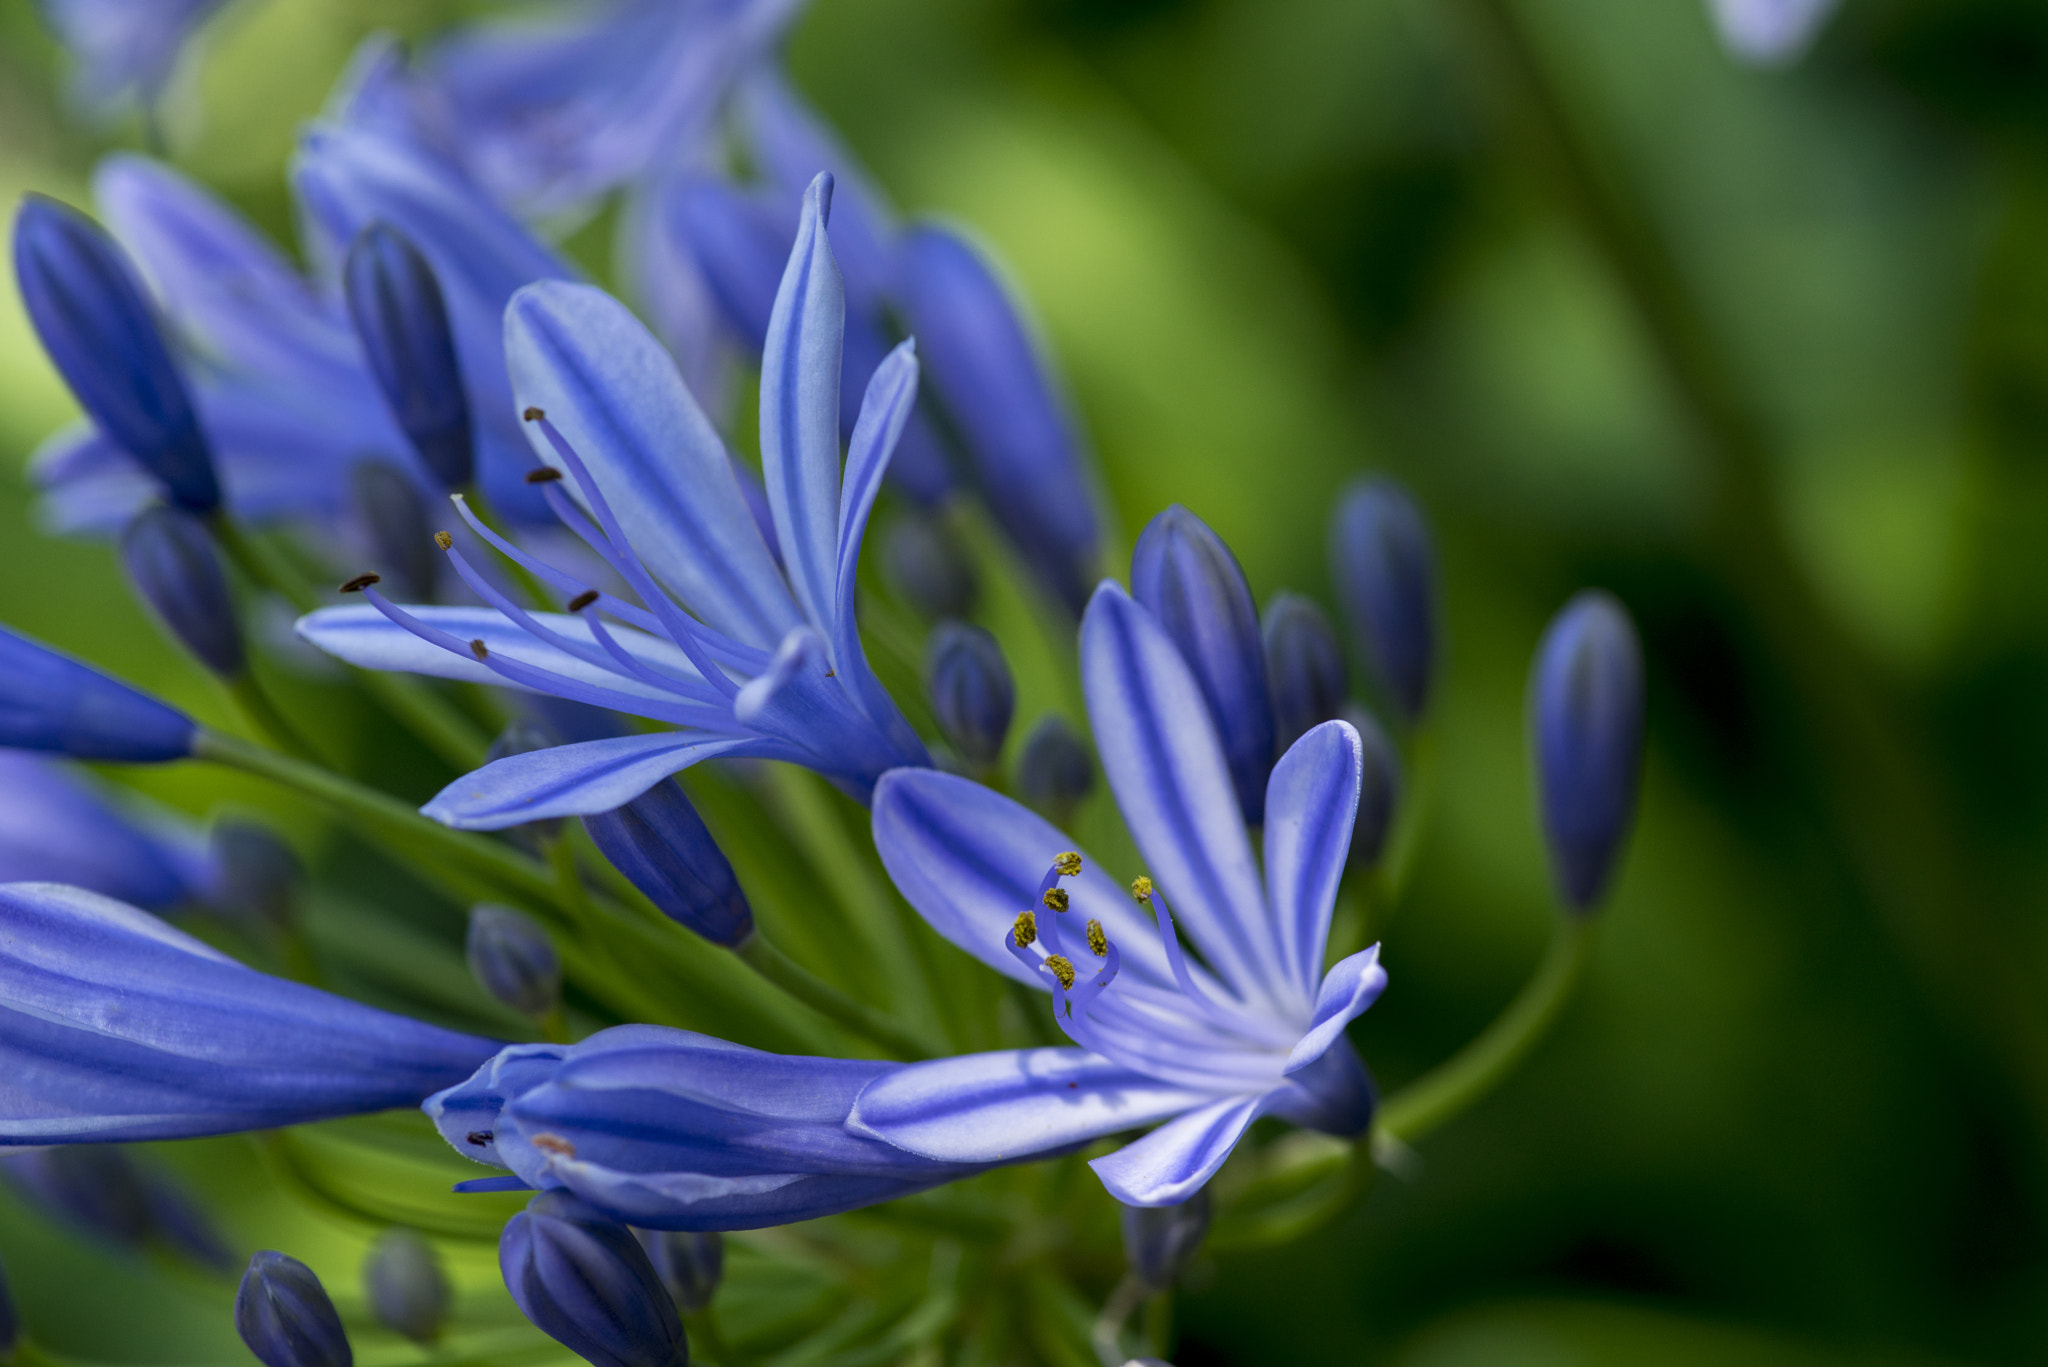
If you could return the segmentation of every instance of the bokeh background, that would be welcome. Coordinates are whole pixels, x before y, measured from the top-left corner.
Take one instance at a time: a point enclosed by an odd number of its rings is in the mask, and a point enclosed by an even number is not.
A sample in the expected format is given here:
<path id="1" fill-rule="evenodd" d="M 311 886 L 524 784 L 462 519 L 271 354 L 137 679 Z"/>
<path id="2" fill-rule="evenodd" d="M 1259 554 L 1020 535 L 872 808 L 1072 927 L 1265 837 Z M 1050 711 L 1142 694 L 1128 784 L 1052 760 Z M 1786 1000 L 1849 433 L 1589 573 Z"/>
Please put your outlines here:
<path id="1" fill-rule="evenodd" d="M 1279 1363 L 1514 1364 L 2039 1362 L 2048 1350 L 2048 5 L 2032 0 L 1851 0 L 1800 65 L 1757 71 L 1729 59 L 1698 0 L 819 0 L 794 35 L 791 69 L 903 208 L 963 219 L 998 249 L 1031 302 L 1084 418 L 1123 543 L 1168 502 L 1189 505 L 1235 547 L 1261 600 L 1284 586 L 1330 601 L 1323 533 L 1336 490 L 1358 471 L 1391 470 L 1418 492 L 1442 546 L 1446 651 L 1432 811 L 1409 895 L 1385 934 L 1392 987 L 1355 1036 L 1386 1084 L 1416 1076 L 1488 1021 L 1537 960 L 1551 915 L 1522 729 L 1525 665 L 1548 613 L 1586 583 L 1618 592 L 1641 623 L 1650 660 L 1650 745 L 1642 818 L 1585 985 L 1555 1034 L 1508 1087 L 1428 1141 L 1411 1180 L 1384 1179 L 1349 1217 L 1290 1248 L 1205 1258 L 1181 1303 L 1181 1365 Z M 379 26 L 423 36 L 465 8 L 426 0 L 237 0 L 214 22 L 164 134 L 171 156 L 289 241 L 282 163 L 359 36 Z M 21 465 L 70 410 L 8 282 L 0 285 L 0 617 L 218 718 L 219 700 L 135 607 L 104 550 L 40 535 Z M 56 1230 L 0 1191 L 0 1249 L 40 1342 L 89 1361 L 242 1362 L 218 1286 Z M 83 205 L 91 162 L 140 130 L 87 131 L 64 111 L 60 60 L 24 0 L 0 5 L 0 198 L 37 188 Z M 288 1198 L 240 1140 L 159 1149 L 218 1206 L 237 1241 L 295 1247 L 349 1300 L 360 1240 Z M 113 775 L 194 813 L 259 801 L 335 863 L 349 843 L 263 792 L 180 772 Z M 601 275 L 608 239 L 599 224 L 571 241 Z M 484 1244 L 457 1271 L 478 1289 L 494 1278 Z"/>

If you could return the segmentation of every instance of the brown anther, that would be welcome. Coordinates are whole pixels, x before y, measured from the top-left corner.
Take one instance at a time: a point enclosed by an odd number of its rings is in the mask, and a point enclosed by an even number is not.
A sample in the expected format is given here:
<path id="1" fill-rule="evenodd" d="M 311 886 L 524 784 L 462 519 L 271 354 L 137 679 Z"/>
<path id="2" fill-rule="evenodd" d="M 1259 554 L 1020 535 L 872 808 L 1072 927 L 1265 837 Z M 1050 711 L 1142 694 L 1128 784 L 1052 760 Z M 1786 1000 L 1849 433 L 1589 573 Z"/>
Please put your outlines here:
<path id="1" fill-rule="evenodd" d="M 567 610 L 573 613 L 581 611 L 597 601 L 600 596 L 599 590 L 589 589 L 579 594 L 570 600 L 567 605 Z"/>
<path id="2" fill-rule="evenodd" d="M 572 1142 L 561 1136 L 550 1133 L 542 1133 L 534 1136 L 531 1141 L 534 1147 L 552 1155 L 572 1159 L 576 1157 L 576 1149 Z"/>
<path id="3" fill-rule="evenodd" d="M 453 545 L 453 538 L 450 532 L 443 530 L 435 533 L 433 538 L 438 548 L 445 552 L 451 550 Z"/>
<path id="4" fill-rule="evenodd" d="M 1063 990 L 1071 990 L 1076 979 L 1076 972 L 1073 965 L 1066 957 L 1059 955 L 1050 955 L 1045 961 L 1045 967 L 1053 973 Z"/>
<path id="5" fill-rule="evenodd" d="M 1012 935 L 1016 944 L 1021 947 L 1034 943 L 1038 937 L 1035 914 L 1032 910 L 1026 909 L 1018 914 L 1013 924 Z"/>
<path id="6" fill-rule="evenodd" d="M 1100 920 L 1090 919 L 1086 924 L 1086 938 L 1091 952 L 1098 958 L 1106 957 L 1108 950 L 1107 937 Z"/>
<path id="7" fill-rule="evenodd" d="M 470 1145 L 480 1147 L 489 1145 L 494 1140 L 494 1132 L 487 1130 L 468 1132 L 465 1138 Z"/>
<path id="8" fill-rule="evenodd" d="M 350 579 L 340 585 L 338 591 L 345 594 L 359 592 L 370 586 L 381 582 L 381 575 L 374 573 L 366 573 Z"/>
<path id="9" fill-rule="evenodd" d="M 1046 890 L 1043 896 L 1044 906 L 1056 912 L 1064 912 L 1069 909 L 1070 901 L 1069 894 L 1062 888 L 1055 887 Z"/>
<path id="10" fill-rule="evenodd" d="M 1135 900 L 1141 903 L 1148 903 L 1153 895 L 1153 883 L 1149 876 L 1141 875 L 1134 879 L 1131 885 L 1131 891 Z"/>
<path id="11" fill-rule="evenodd" d="M 542 466 L 525 473 L 524 482 L 531 485 L 537 485 L 561 480 L 563 476 L 561 471 L 551 466 Z M 533 413 L 539 410 L 528 410 Z"/>
<path id="12" fill-rule="evenodd" d="M 522 413 L 523 420 L 530 422 L 545 419 L 545 413 L 541 408 L 529 406 Z"/>
<path id="13" fill-rule="evenodd" d="M 480 637 L 469 642 L 469 648 L 477 660 L 483 661 L 488 658 L 488 651 L 485 641 Z"/>
<path id="14" fill-rule="evenodd" d="M 1083 862 L 1081 857 L 1076 851 L 1057 854 L 1053 862 L 1054 870 L 1063 877 L 1076 877 L 1082 872 Z"/>

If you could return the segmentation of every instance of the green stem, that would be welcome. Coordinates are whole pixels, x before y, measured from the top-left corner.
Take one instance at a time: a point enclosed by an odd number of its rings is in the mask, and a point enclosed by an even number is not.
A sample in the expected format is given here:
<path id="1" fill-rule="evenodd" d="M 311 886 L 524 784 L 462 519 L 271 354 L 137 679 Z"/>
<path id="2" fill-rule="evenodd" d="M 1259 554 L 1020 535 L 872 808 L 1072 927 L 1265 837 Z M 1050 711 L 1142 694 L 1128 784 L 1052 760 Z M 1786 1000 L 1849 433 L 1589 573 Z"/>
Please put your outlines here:
<path id="1" fill-rule="evenodd" d="M 912 1061 L 932 1057 L 934 1051 L 922 1040 L 887 1017 L 829 985 L 786 956 L 758 931 L 733 950 L 738 958 L 768 982 L 847 1029 L 885 1048 L 895 1057 Z"/>
<path id="2" fill-rule="evenodd" d="M 250 670 L 245 668 L 243 672 L 226 681 L 226 687 L 233 701 L 252 725 L 285 751 L 300 759 L 315 763 L 322 762 L 318 751 L 279 708 Z"/>
<path id="3" fill-rule="evenodd" d="M 1545 1035 L 1569 998 L 1586 961 L 1592 938 L 1592 921 L 1568 914 L 1560 916 L 1545 958 L 1517 996 L 1494 1022 L 1455 1056 L 1392 1096 L 1380 1109 L 1372 1134 L 1405 1144 L 1414 1143 L 1483 1098 L 1502 1082 Z"/>
<path id="4" fill-rule="evenodd" d="M 390 715 L 443 760 L 465 772 L 483 764 L 489 742 L 457 708 L 413 679 L 390 672 L 350 668 L 353 679 Z M 260 537 L 253 536 L 222 512 L 210 524 L 218 541 L 244 575 L 257 584 L 283 596 L 300 613 L 310 613 L 320 605 L 318 593 L 290 561 Z"/>

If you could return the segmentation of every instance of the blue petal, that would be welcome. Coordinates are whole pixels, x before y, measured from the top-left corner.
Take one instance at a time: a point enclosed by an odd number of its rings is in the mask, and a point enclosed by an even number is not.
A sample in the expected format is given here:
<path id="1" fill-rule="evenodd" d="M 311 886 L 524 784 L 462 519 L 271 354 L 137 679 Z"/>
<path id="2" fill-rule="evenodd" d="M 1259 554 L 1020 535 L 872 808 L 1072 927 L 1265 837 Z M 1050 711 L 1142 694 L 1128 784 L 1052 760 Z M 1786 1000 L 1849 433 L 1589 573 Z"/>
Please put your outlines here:
<path id="1" fill-rule="evenodd" d="M 1265 801 L 1264 853 L 1268 896 L 1283 957 L 1303 1005 L 1307 1003 L 1321 974 L 1332 911 L 1347 860 L 1361 784 L 1363 752 L 1358 733 L 1348 723 L 1339 721 L 1322 723 L 1302 736 L 1274 767 L 1267 786 Z"/>
<path id="2" fill-rule="evenodd" d="M 520 406 L 540 407 L 590 469 L 640 558 L 709 625 L 739 641 L 770 648 L 800 619 L 767 546 L 757 532 L 721 441 L 683 384 L 666 352 L 618 301 L 593 288 L 551 283 L 520 291 L 506 314 L 506 348 Z M 535 428 L 528 434 L 542 460 L 559 465 L 559 458 Z"/>
<path id="3" fill-rule="evenodd" d="M 82 890 L 41 883 L 0 887 L 0 1070 L 9 1082 L 0 1092 L 0 1144 L 126 1141 L 221 1134 L 409 1105 L 469 1074 L 498 1047 L 490 1042 L 434 1028 L 256 972 L 132 907 Z"/>
<path id="4" fill-rule="evenodd" d="M 1387 974 L 1379 962 L 1379 946 L 1375 944 L 1335 965 L 1324 980 L 1318 994 L 1311 1025 L 1289 1055 L 1284 1071 L 1293 1075 L 1321 1058 L 1342 1034 L 1348 1024 L 1372 1005 L 1387 985 Z"/>
<path id="5" fill-rule="evenodd" d="M 1082 676 L 1090 717 L 1106 776 L 1127 824 L 1178 922 L 1187 928 L 1208 963 L 1246 1002 L 1261 1002 L 1286 1016 L 1296 1013 L 1301 994 L 1286 963 L 1252 856 L 1236 797 L 1205 699 L 1176 646 L 1145 610 L 1112 583 L 1105 582 L 1090 601 L 1081 631 Z"/>
<path id="6" fill-rule="evenodd" d="M 430 818 L 457 829 L 495 830 L 543 819 L 610 811 L 639 796 L 655 783 L 700 761 L 720 756 L 792 758 L 786 746 L 747 737 L 711 737 L 699 732 L 671 732 L 613 738 L 548 748 L 497 760 L 449 784 L 420 810 Z"/>
<path id="7" fill-rule="evenodd" d="M 870 1082 L 862 1091 L 847 1122 L 849 1128 L 935 1160 L 962 1163 L 1012 1162 L 1146 1124 L 1207 1104 L 1214 1093 L 1165 1084 L 1076 1048 L 1039 1048 L 970 1055 L 911 1065 Z"/>
<path id="8" fill-rule="evenodd" d="M 836 597 L 837 517 L 840 498 L 839 389 L 845 308 L 844 294 L 826 234 L 832 188 L 830 178 L 822 175 L 806 193 L 799 228 L 777 295 L 761 362 L 760 431 L 763 473 L 790 582 L 810 622 L 822 634 L 830 638 Z"/>
<path id="9" fill-rule="evenodd" d="M 39 755 L 0 750 L 0 882 L 52 882 L 74 885 L 145 908 L 162 909 L 204 894 L 210 869 L 196 846 L 201 837 L 195 830 L 185 842 L 134 821 L 88 786 L 81 772 Z"/>
<path id="10" fill-rule="evenodd" d="M 164 703 L 48 647 L 0 627 L 0 747 L 65 754 L 74 758 L 132 763 L 157 763 L 190 757 L 197 724 Z"/>
<path id="11" fill-rule="evenodd" d="M 1142 1207 L 1176 1205 L 1194 1196 L 1218 1170 L 1250 1124 L 1265 1112 L 1267 1100 L 1263 1095 L 1224 1098 L 1183 1115 L 1134 1143 L 1090 1163 L 1110 1194 L 1123 1204 Z"/>

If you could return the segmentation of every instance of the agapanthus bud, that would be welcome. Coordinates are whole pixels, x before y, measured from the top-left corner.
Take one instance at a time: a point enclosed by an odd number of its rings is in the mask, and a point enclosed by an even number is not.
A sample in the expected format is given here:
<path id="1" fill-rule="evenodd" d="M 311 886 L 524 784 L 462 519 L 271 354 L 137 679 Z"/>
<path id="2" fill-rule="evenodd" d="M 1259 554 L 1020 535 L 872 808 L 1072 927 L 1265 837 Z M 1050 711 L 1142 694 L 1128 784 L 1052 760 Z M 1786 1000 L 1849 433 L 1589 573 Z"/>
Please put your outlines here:
<path id="1" fill-rule="evenodd" d="M 157 317 L 122 248 L 90 218 L 52 199 L 32 193 L 25 198 L 15 223 L 14 260 L 23 303 L 47 353 L 90 419 L 111 442 L 125 451 L 160 484 L 171 501 L 194 512 L 209 513 L 222 501 L 212 455 L 185 382 L 158 325 Z"/>
<path id="2" fill-rule="evenodd" d="M 1634 816 L 1643 742 L 1645 700 L 1643 663 L 1637 633 L 1625 608 L 1612 595 L 1593 589 L 1576 595 L 1552 620 L 1538 649 L 1530 682 L 1530 711 L 1543 824 L 1559 894 L 1573 911 L 1589 909 L 1603 894 Z"/>
<path id="3" fill-rule="evenodd" d="M 381 221 L 365 227 L 352 242 L 344 264 L 343 281 L 348 307 L 372 373 L 398 425 L 413 444 L 433 478 L 452 490 L 470 483 L 474 466 L 472 421 L 445 301 L 438 281 L 427 258 L 397 229 Z"/>
<path id="4" fill-rule="evenodd" d="M 167 630 L 208 669 L 224 678 L 239 675 L 246 665 L 244 644 L 227 581 L 211 536 L 202 520 L 181 508 L 158 505 L 144 510 L 125 528 L 120 545 L 121 560 L 131 583 Z"/>
<path id="5" fill-rule="evenodd" d="M 635 1228 L 633 1232 L 646 1252 L 658 1277 L 667 1288 L 679 1312 L 686 1316 L 695 1314 L 711 1302 L 722 1279 L 724 1260 L 723 1238 L 718 1232 L 655 1231 Z"/>
<path id="6" fill-rule="evenodd" d="M 225 1271 L 232 1266 L 232 1256 L 207 1215 L 168 1178 L 145 1170 L 123 1146 L 112 1144 L 73 1144 L 0 1153 L 0 1174 L 28 1204 L 90 1236 L 126 1248 L 141 1248 L 155 1239 L 200 1264 Z"/>
<path id="7" fill-rule="evenodd" d="M 883 574 L 894 591 L 919 613 L 929 619 L 963 618 L 970 614 L 976 602 L 978 587 L 972 566 L 963 548 L 942 520 L 908 508 L 891 521 L 884 534 L 881 549 Z"/>
<path id="8" fill-rule="evenodd" d="M 249 1350 L 268 1367 L 352 1367 L 352 1352 L 339 1315 L 316 1275 L 302 1263 L 274 1250 L 256 1253 L 241 1281 L 235 1303 L 235 1326 Z"/>
<path id="9" fill-rule="evenodd" d="M 942 622 L 933 632 L 927 649 L 926 682 L 933 711 L 946 738 L 975 766 L 988 766 L 999 756 L 1014 713 L 1015 689 L 1009 667 L 995 638 L 982 628 L 958 622 Z"/>
<path id="10" fill-rule="evenodd" d="M 433 598 L 442 558 L 435 545 L 427 507 L 416 484 L 402 472 L 381 460 L 359 461 L 350 472 L 351 504 L 368 542 L 371 566 L 385 579 L 384 592 L 405 601 L 419 601 Z"/>
<path id="11" fill-rule="evenodd" d="M 363 1270 L 365 1296 L 371 1310 L 381 1324 L 416 1342 L 427 1343 L 438 1337 L 451 1303 L 452 1291 L 434 1245 L 415 1231 L 395 1226 L 382 1234 L 369 1252 Z"/>
<path id="12" fill-rule="evenodd" d="M 1251 825 L 1262 822 L 1266 784 L 1274 761 L 1274 729 L 1258 617 L 1246 579 L 1233 554 L 1217 535 L 1186 508 L 1176 504 L 1155 517 L 1140 536 L 1131 564 L 1132 595 L 1159 622 L 1185 659 L 1210 709 L 1243 816 Z"/>
<path id="13" fill-rule="evenodd" d="M 1399 754 L 1378 721 L 1362 707 L 1347 705 L 1340 712 L 1341 718 L 1351 723 L 1360 736 L 1363 760 L 1360 793 L 1349 856 L 1352 861 L 1365 868 L 1375 867 L 1382 857 L 1399 806 L 1403 777 Z"/>
<path id="14" fill-rule="evenodd" d="M 1839 0 L 1712 0 L 1710 7 L 1724 45 L 1732 55 L 1758 66 L 1777 66 L 1794 62 L 1806 52 Z"/>
<path id="15" fill-rule="evenodd" d="M 731 865 L 676 782 L 665 779 L 629 803 L 610 812 L 583 817 L 584 826 L 607 858 L 667 916 L 715 943 L 735 947 L 753 934 L 751 909 Z"/>
<path id="16" fill-rule="evenodd" d="M 0 627 L 0 747 L 61 753 L 80 759 L 135 763 L 163 762 L 190 757 L 197 730 L 196 723 L 176 710 L 78 661 Z"/>
<path id="17" fill-rule="evenodd" d="M 1024 325 L 1016 305 L 982 255 L 955 231 L 927 224 L 903 234 L 897 251 L 898 303 L 916 340 L 929 390 L 960 439 L 991 514 L 1047 589 L 1078 614 L 1095 582 L 1099 532 L 1077 436 L 1044 361 Z"/>
<path id="18" fill-rule="evenodd" d="M 669 229 L 679 236 L 704 279 L 726 328 L 754 355 L 763 349 L 777 289 L 788 257 L 794 225 L 761 200 L 744 193 L 717 176 L 693 176 L 672 188 L 665 204 Z"/>
<path id="19" fill-rule="evenodd" d="M 1025 738 L 1017 763 L 1016 781 L 1019 797 L 1056 825 L 1065 826 L 1075 808 L 1092 791 L 1096 776 L 1094 761 L 1086 742 L 1064 718 L 1052 713 L 1040 719 Z"/>
<path id="20" fill-rule="evenodd" d="M 613 1222 L 565 1190 L 543 1192 L 505 1226 L 500 1243 L 500 1267 L 515 1303 L 538 1328 L 597 1367 L 685 1367 L 690 1356 L 674 1303 L 642 1247 L 626 1227 Z"/>
<path id="21" fill-rule="evenodd" d="M 546 931 L 528 915 L 507 907 L 482 904 L 471 909 L 465 947 L 468 964 L 477 982 L 496 999 L 520 1013 L 537 1018 L 548 1016 L 560 1008 L 562 976 L 558 955 Z"/>
<path id="22" fill-rule="evenodd" d="M 293 848 L 265 826 L 228 817 L 215 823 L 209 839 L 219 880 L 214 900 L 219 909 L 277 928 L 290 924 L 294 916 L 298 893 L 304 878 L 304 868 Z"/>
<path id="23" fill-rule="evenodd" d="M 1331 536 L 1332 576 L 1350 628 L 1377 681 L 1410 723 L 1418 719 L 1427 708 L 1434 671 L 1436 648 L 1434 551 L 1422 515 L 1406 491 L 1385 476 L 1370 476 L 1347 489 L 1334 514 Z"/>
<path id="24" fill-rule="evenodd" d="M 1206 1187 L 1180 1205 L 1157 1207 L 1122 1206 L 1119 1213 L 1127 1262 L 1132 1275 L 1154 1294 L 1169 1289 L 1196 1253 L 1210 1225 L 1211 1207 Z"/>
<path id="25" fill-rule="evenodd" d="M 1342 649 L 1330 622 L 1319 606 L 1304 597 L 1283 592 L 1272 598 L 1261 623 L 1275 735 L 1275 754 L 1282 754 L 1311 728 L 1340 715 L 1347 691 L 1347 674 Z"/>

